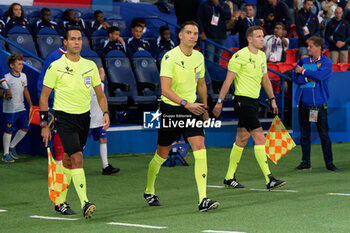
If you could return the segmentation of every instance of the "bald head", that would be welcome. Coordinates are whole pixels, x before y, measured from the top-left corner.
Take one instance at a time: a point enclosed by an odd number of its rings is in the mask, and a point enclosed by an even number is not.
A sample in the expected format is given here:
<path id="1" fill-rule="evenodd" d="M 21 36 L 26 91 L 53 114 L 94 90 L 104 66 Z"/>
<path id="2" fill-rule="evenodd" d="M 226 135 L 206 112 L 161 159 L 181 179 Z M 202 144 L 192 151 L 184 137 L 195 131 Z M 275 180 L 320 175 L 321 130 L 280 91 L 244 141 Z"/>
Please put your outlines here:
<path id="1" fill-rule="evenodd" d="M 335 19 L 338 21 L 342 20 L 343 13 L 343 9 L 340 7 L 338 7 L 336 8 L 334 14 L 335 12 Z"/>

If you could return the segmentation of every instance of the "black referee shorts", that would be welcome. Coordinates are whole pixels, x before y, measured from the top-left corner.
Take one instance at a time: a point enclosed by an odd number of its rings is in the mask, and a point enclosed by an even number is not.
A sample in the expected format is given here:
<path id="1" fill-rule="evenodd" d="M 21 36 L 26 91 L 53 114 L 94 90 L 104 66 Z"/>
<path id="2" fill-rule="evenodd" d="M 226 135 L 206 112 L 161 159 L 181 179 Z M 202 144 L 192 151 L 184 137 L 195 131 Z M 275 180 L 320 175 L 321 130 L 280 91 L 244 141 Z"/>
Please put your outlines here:
<path id="1" fill-rule="evenodd" d="M 255 99 L 243 96 L 235 96 L 233 104 L 235 112 L 239 119 L 238 126 L 239 127 L 243 127 L 250 131 L 255 129 L 261 127 L 258 117 L 259 102 L 258 99 Z"/>
<path id="2" fill-rule="evenodd" d="M 181 138 L 181 134 L 184 138 L 186 143 L 188 143 L 187 138 L 195 136 L 204 136 L 204 127 L 197 127 L 197 125 L 192 122 L 202 121 L 203 123 L 202 117 L 196 115 L 192 113 L 188 110 L 180 106 L 174 106 L 161 102 L 160 106 L 160 110 L 162 114 L 161 117 L 161 127 L 158 131 L 158 139 L 157 144 L 161 146 L 167 146 L 171 145 L 175 141 L 179 141 Z M 183 127 L 179 126 L 183 123 Z M 176 126 L 173 125 L 176 124 Z"/>
<path id="3" fill-rule="evenodd" d="M 72 114 L 66 113 L 62 111 L 55 111 L 55 122 L 56 128 L 60 136 L 63 147 L 64 152 L 70 156 L 75 153 L 79 152 L 83 152 L 89 132 L 90 120 L 90 113 L 89 111 L 85 113 L 81 114 Z"/>

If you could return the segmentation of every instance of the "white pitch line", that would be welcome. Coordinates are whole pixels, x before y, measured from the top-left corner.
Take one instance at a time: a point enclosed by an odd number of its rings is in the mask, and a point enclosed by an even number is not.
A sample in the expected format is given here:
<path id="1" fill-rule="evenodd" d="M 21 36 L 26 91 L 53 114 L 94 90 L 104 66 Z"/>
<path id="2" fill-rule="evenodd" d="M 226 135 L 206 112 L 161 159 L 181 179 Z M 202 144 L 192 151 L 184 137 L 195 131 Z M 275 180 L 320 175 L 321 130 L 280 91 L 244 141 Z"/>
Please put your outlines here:
<path id="1" fill-rule="evenodd" d="M 332 195 L 341 196 L 350 196 L 350 194 L 346 193 L 328 193 L 328 195 Z"/>
<path id="2" fill-rule="evenodd" d="M 67 221 L 79 220 L 79 218 L 69 218 L 55 217 L 41 216 L 33 215 L 35 216 L 30 216 L 30 218 L 42 219 L 51 220 L 69 220 Z"/>
<path id="3" fill-rule="evenodd" d="M 209 230 L 205 230 L 201 232 L 214 233 L 245 233 L 245 232 L 231 231 L 223 231 Z"/>
<path id="4" fill-rule="evenodd" d="M 207 185 L 207 187 L 212 188 L 225 188 L 225 186 L 219 186 L 211 185 Z"/>
<path id="5" fill-rule="evenodd" d="M 0 209 L 0 213 L 7 212 L 8 212 L 8 210 Z"/>
<path id="6" fill-rule="evenodd" d="M 157 226 L 146 225 L 136 224 L 123 223 L 117 222 L 110 222 L 106 224 L 113 225 L 127 226 L 134 227 L 144 228 L 159 229 L 165 229 L 169 227 Z"/>
<path id="7" fill-rule="evenodd" d="M 295 190 L 275 190 L 261 189 L 250 189 L 248 190 L 255 191 L 265 191 L 280 192 L 284 192 L 295 193 L 299 191 Z"/>
<path id="8" fill-rule="evenodd" d="M 284 192 L 295 193 L 299 191 L 294 190 L 272 190 L 270 191 L 277 192 Z M 221 189 L 226 187 L 224 186 L 219 186 L 211 185 L 207 185 L 208 188 L 216 188 Z M 249 189 L 247 190 L 256 191 L 263 191 L 265 192 L 270 190 L 266 189 L 255 189 L 251 188 L 253 189 Z M 350 197 L 350 194 L 349 195 Z"/>

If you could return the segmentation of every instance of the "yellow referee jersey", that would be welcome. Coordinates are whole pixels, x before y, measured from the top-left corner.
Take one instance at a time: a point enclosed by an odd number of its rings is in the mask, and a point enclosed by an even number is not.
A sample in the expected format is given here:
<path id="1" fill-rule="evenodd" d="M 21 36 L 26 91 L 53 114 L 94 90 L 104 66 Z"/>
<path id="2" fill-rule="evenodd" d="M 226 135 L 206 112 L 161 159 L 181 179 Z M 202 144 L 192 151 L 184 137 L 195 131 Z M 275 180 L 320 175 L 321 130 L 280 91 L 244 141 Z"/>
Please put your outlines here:
<path id="1" fill-rule="evenodd" d="M 186 56 L 181 50 L 179 46 L 178 46 L 168 52 L 163 56 L 161 64 L 160 77 L 168 77 L 172 79 L 171 90 L 173 90 L 177 95 L 191 103 L 195 102 L 197 98 L 196 93 L 197 82 L 199 78 L 204 78 L 205 73 L 205 69 L 204 58 L 202 54 L 195 49 L 190 56 Z M 162 95 L 161 100 L 166 103 L 175 106 L 179 106 L 179 104 L 175 103 Z"/>
<path id="2" fill-rule="evenodd" d="M 258 54 L 254 54 L 249 51 L 248 47 L 245 47 L 233 55 L 229 62 L 228 70 L 237 74 L 234 80 L 235 90 L 234 95 L 244 96 L 256 99 L 259 98 L 260 91 L 261 87 L 261 83 L 263 75 L 267 73 L 267 66 L 265 53 L 259 50 Z"/>
<path id="3" fill-rule="evenodd" d="M 53 109 L 56 110 L 72 114 L 81 114 L 90 111 L 91 88 L 100 85 L 101 83 L 98 70 L 96 65 L 93 61 L 82 58 L 81 56 L 79 62 L 72 62 L 63 55 L 62 57 L 51 64 L 47 70 L 44 78 L 43 85 L 53 89 L 55 92 Z"/>

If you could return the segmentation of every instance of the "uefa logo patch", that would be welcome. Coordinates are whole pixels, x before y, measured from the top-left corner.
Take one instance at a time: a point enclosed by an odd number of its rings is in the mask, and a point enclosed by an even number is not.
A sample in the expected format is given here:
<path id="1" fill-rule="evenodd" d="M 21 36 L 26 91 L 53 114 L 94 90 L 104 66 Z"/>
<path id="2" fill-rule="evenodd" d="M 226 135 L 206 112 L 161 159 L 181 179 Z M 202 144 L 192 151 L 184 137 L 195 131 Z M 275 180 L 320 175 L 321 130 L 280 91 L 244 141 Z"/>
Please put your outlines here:
<path id="1" fill-rule="evenodd" d="M 161 114 L 158 109 L 156 112 L 144 112 L 143 115 L 143 127 L 149 129 L 159 129 L 161 125 L 161 120 L 160 118 Z"/>

